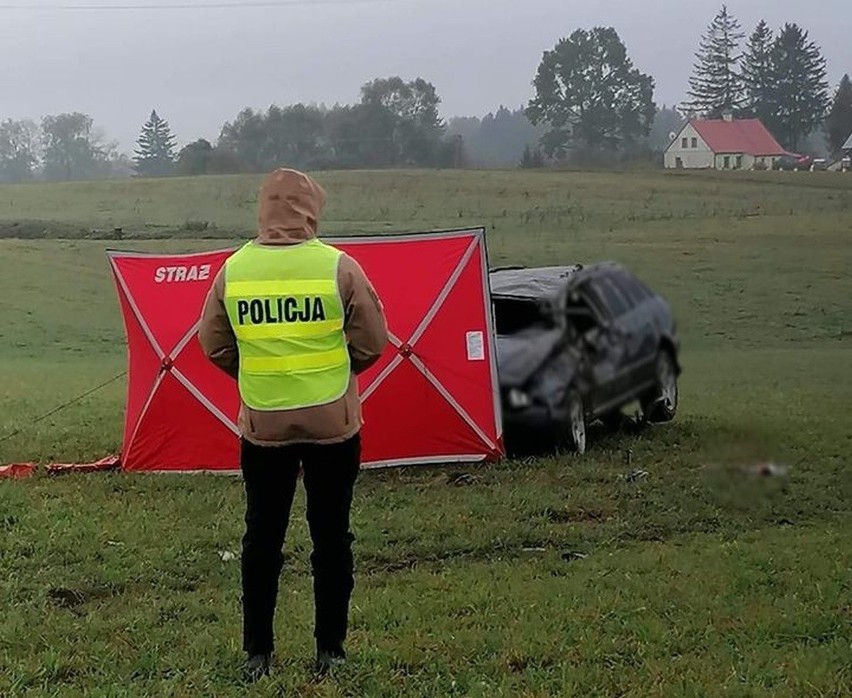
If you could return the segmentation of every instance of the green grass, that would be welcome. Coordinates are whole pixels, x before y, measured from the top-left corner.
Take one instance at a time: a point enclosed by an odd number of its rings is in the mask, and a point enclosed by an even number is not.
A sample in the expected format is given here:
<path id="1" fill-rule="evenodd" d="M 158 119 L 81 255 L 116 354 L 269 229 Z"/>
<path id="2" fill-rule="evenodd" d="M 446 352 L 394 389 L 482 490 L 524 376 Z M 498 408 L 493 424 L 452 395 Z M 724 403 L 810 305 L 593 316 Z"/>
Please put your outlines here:
<path id="1" fill-rule="evenodd" d="M 330 196 L 327 231 L 338 233 L 487 225 L 491 264 L 622 260 L 670 299 L 678 316 L 685 347 L 681 414 L 672 425 L 633 433 L 595 433 L 591 452 L 582 459 L 556 457 L 487 467 L 410 469 L 362 475 L 354 506 L 358 576 L 352 616 L 351 663 L 338 678 L 317 683 L 310 676 L 312 607 L 303 496 L 297 500 L 281 588 L 276 677 L 253 689 L 239 684 L 239 564 L 220 560 L 220 551 L 238 552 L 243 502 L 238 478 L 109 475 L 0 482 L 0 696 L 263 696 L 849 696 L 852 683 L 852 492 L 851 347 L 852 329 L 852 179 L 840 175 L 772 174 L 402 173 L 323 173 Z M 222 246 L 251 231 L 257 177 L 0 187 L 0 335 L 0 437 L 125 368 L 123 331 L 103 249 L 192 250 Z M 116 451 L 120 443 L 125 385 L 119 382 L 0 444 L 0 462 L 93 459 Z M 786 478 L 758 478 L 741 469 L 769 458 L 791 465 Z M 120 225 L 125 241 L 81 239 L 108 237 Z M 18 239 L 15 231 L 26 237 L 66 235 L 77 239 Z M 623 477 L 637 468 L 648 474 L 635 482 Z"/>
<path id="2" fill-rule="evenodd" d="M 702 234 L 706 241 L 714 238 L 716 226 L 696 231 L 693 226 L 722 218 L 736 220 L 777 219 L 776 224 L 817 216 L 832 221 L 837 231 L 852 231 L 852 179 L 831 173 L 731 173 L 707 174 L 650 172 L 638 173 L 464 172 L 383 171 L 318 173 L 317 177 L 330 193 L 323 227 L 333 233 L 413 230 L 483 223 L 498 233 L 580 235 L 618 232 L 649 233 L 654 237 L 662 228 Z M 0 237 L 79 237 L 112 238 L 118 226 L 125 237 L 223 237 L 250 234 L 256 225 L 257 190 L 261 177 L 227 176 L 90 183 L 4 185 L 0 190 Z"/>

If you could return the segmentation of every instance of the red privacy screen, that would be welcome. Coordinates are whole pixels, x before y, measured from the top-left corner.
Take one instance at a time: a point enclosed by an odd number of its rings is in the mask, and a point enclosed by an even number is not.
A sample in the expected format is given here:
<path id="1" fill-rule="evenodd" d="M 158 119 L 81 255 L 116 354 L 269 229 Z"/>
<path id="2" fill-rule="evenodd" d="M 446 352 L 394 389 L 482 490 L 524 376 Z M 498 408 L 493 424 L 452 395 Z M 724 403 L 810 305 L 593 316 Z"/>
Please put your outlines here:
<path id="1" fill-rule="evenodd" d="M 363 238 L 324 239 L 359 261 L 384 303 L 391 337 L 390 345 L 375 367 L 358 378 L 364 412 L 363 455 L 365 467 L 484 461 L 504 456 L 484 234 L 482 229 L 452 232 Z M 121 465 L 127 471 L 230 471 L 238 469 L 238 434 L 236 424 L 240 404 L 236 383 L 204 358 L 196 334 L 205 297 L 213 280 L 233 249 L 186 255 L 163 255 L 109 252 L 127 335 L 129 359 L 129 381 Z"/>

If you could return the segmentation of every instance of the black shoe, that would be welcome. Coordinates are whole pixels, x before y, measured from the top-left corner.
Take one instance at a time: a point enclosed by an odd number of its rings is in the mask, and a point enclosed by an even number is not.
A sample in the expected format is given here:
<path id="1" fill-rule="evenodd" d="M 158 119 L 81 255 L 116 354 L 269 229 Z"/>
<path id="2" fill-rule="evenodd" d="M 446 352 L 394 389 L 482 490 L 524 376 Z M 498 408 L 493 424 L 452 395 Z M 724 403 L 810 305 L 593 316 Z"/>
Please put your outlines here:
<path id="1" fill-rule="evenodd" d="M 317 673 L 324 675 L 336 669 L 341 667 L 345 664 L 346 660 L 345 654 L 341 651 L 332 652 L 328 651 L 319 651 L 317 655 L 316 668 Z"/>
<path id="2" fill-rule="evenodd" d="M 271 658 L 271 654 L 257 654 L 248 657 L 245 664 L 244 672 L 246 680 L 250 682 L 255 682 L 259 680 L 263 677 L 269 675 Z"/>

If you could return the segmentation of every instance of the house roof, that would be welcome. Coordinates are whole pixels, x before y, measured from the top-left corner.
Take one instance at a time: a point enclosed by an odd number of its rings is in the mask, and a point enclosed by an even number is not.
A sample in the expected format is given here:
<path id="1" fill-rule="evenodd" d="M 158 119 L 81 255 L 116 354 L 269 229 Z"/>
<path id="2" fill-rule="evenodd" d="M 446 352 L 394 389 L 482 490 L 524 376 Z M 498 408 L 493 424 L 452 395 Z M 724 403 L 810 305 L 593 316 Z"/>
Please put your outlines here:
<path id="1" fill-rule="evenodd" d="M 845 143 L 842 148 L 844 150 L 852 150 L 852 135 L 851 133 L 848 139 Z"/>
<path id="2" fill-rule="evenodd" d="M 728 120 L 693 120 L 691 124 L 714 153 L 740 153 L 756 156 L 781 156 L 788 153 L 777 141 L 759 119 Z"/>

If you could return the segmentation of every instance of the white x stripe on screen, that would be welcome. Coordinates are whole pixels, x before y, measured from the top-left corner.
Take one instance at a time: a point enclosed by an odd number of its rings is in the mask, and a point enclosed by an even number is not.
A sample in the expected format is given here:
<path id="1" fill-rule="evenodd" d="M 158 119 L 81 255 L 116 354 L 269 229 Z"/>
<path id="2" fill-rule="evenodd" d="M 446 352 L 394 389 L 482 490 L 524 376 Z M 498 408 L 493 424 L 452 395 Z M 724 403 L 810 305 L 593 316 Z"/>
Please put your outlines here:
<path id="1" fill-rule="evenodd" d="M 166 353 L 159 344 L 134 299 L 127 284 L 113 259 L 111 261 L 114 272 L 129 304 L 133 314 L 154 351 L 163 364 L 163 368 L 171 372 L 176 379 L 198 402 L 231 431 L 235 434 L 240 434 L 237 425 L 223 412 L 210 401 L 197 386 L 192 383 L 182 372 L 175 368 L 173 364 L 197 333 L 200 324 L 200 320 L 189 329 L 170 352 Z M 139 415 L 130 443 L 135 439 L 136 434 L 150 407 L 156 394 L 162 385 L 166 370 L 161 370 L 151 389 L 144 405 Z"/>
<path id="2" fill-rule="evenodd" d="M 476 237 L 470 244 L 431 307 L 406 344 L 390 332 L 390 343 L 400 351 L 407 346 L 412 350 L 408 357 L 399 352 L 391 361 L 362 392 L 361 401 L 365 403 L 387 379 L 407 358 L 412 364 L 438 391 L 453 409 L 490 449 L 496 449 L 496 445 L 457 401 L 450 392 L 414 352 L 417 343 L 423 336 L 437 316 L 448 297 L 458 282 L 480 243 Z"/>

